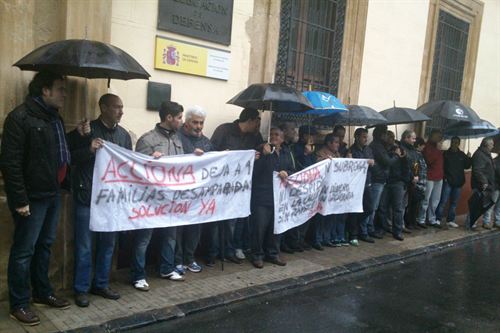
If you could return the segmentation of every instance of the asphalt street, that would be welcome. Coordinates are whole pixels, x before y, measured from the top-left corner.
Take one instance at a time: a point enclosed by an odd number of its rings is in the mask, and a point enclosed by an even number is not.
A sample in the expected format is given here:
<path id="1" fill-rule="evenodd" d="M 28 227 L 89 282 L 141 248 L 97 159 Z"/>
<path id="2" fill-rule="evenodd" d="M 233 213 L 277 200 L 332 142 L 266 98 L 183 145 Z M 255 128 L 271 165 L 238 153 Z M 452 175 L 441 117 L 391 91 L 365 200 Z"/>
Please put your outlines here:
<path id="1" fill-rule="evenodd" d="M 388 265 L 378 269 L 327 281 L 307 287 L 269 295 L 195 314 L 186 317 L 141 328 L 133 332 L 191 332 L 215 333 L 234 332 L 374 332 L 500 332 L 500 235 L 437 253 L 421 256 L 411 260 Z"/>

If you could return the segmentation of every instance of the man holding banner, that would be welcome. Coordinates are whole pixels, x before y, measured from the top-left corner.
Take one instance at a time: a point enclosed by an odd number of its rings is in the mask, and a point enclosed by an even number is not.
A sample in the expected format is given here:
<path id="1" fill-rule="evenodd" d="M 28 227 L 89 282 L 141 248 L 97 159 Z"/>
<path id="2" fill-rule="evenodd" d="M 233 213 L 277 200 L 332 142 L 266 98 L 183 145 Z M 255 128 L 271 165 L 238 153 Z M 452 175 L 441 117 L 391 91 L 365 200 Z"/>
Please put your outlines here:
<path id="1" fill-rule="evenodd" d="M 164 156 L 177 155 L 183 154 L 182 144 L 177 134 L 177 132 L 181 125 L 183 113 L 183 106 L 177 103 L 168 101 L 162 103 L 160 107 L 159 114 L 161 122 L 156 124 L 155 128 L 141 136 L 136 145 L 136 151 L 157 158 Z M 146 252 L 154 230 L 153 228 L 136 230 L 135 235 L 134 254 L 132 260 L 131 267 L 133 284 L 136 289 L 143 291 L 149 291 L 149 285 L 146 280 L 145 266 L 146 262 Z M 161 242 L 160 259 L 160 276 L 174 281 L 181 281 L 185 279 L 175 270 L 174 260 L 176 241 L 176 227 L 157 228 L 160 235 Z"/>
<path id="2" fill-rule="evenodd" d="M 131 137 L 125 129 L 118 125 L 123 115 L 123 103 L 118 96 L 111 94 L 105 94 L 99 99 L 100 114 L 99 118 L 93 121 L 84 123 L 81 130 L 76 129 L 67 136 L 71 152 L 74 208 L 75 256 L 74 281 L 75 303 L 81 307 L 89 306 L 88 292 L 113 300 L 119 299 L 120 295 L 109 288 L 109 279 L 116 236 L 116 232 L 91 232 L 89 228 L 91 205 L 91 198 L 96 150 L 102 146 L 103 140 L 109 141 L 127 149 L 132 150 Z M 96 247 L 95 262 L 95 268 L 92 264 L 92 236 L 95 236 Z M 91 288 L 90 282 L 92 270 L 94 270 L 94 277 Z"/>
<path id="3" fill-rule="evenodd" d="M 214 149 L 218 151 L 231 150 L 241 150 L 256 149 L 264 142 L 262 136 L 259 131 L 260 125 L 260 115 L 258 110 L 249 108 L 245 108 L 241 112 L 238 119 L 231 123 L 226 123 L 218 126 L 214 132 L 211 139 Z M 233 219 L 222 222 L 224 226 L 225 251 L 224 255 L 225 259 L 240 265 L 245 257 L 242 250 L 244 241 L 248 233 L 248 218 L 242 219 Z M 215 258 L 219 252 L 217 238 L 219 223 L 212 223 L 210 226 L 210 242 L 207 261 L 207 266 L 213 266 L 215 263 Z"/>
<path id="4" fill-rule="evenodd" d="M 186 111 L 184 124 L 178 132 L 178 135 L 181 141 L 184 153 L 189 154 L 193 153 L 199 155 L 212 150 L 212 145 L 210 141 L 202 132 L 206 115 L 206 111 L 201 107 L 196 105 L 187 109 Z M 194 273 L 201 272 L 202 268 L 194 261 L 194 253 L 200 240 L 201 228 L 200 223 L 187 226 L 181 226 L 177 227 L 176 251 L 175 256 L 175 263 L 177 272 L 183 274 L 185 271 L 185 267 L 190 271 Z"/>
<path id="5" fill-rule="evenodd" d="M 284 141 L 284 135 L 282 130 L 278 128 L 272 128 L 270 132 L 270 144 L 265 144 L 262 149 L 262 155 L 260 159 L 255 162 L 253 173 L 252 187 L 251 218 L 251 235 L 252 263 L 257 268 L 263 268 L 263 259 L 279 266 L 285 266 L 287 263 L 279 258 L 280 244 L 280 235 L 274 234 L 274 209 L 273 186 L 273 178 L 274 172 L 278 172 L 279 179 L 285 180 L 294 170 L 292 157 L 287 147 L 282 145 Z"/>

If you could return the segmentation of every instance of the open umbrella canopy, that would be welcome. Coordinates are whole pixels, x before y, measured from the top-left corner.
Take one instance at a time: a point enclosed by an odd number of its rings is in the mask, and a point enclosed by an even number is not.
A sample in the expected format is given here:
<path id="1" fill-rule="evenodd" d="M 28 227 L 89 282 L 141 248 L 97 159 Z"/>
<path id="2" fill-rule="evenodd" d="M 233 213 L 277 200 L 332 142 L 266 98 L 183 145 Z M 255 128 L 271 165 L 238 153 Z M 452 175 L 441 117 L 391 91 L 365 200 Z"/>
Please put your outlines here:
<path id="1" fill-rule="evenodd" d="M 228 104 L 232 104 L 240 106 L 244 108 L 252 108 L 260 110 L 265 110 L 279 112 L 303 112 L 314 108 L 304 95 L 292 88 L 283 85 L 277 84 L 263 83 L 265 84 L 253 84 L 248 87 L 239 93 L 227 102 Z"/>
<path id="2" fill-rule="evenodd" d="M 307 91 L 302 93 L 309 101 L 312 105 L 313 109 L 307 111 L 306 114 L 317 115 L 324 115 L 348 111 L 348 108 L 338 100 L 335 96 L 325 92 L 315 91 Z"/>
<path id="3" fill-rule="evenodd" d="M 447 138 L 456 136 L 462 138 L 478 138 L 492 136 L 496 135 L 500 133 L 498 129 L 494 125 L 489 122 L 485 120 L 481 120 L 481 121 L 473 123 L 465 122 L 459 122 L 449 127 L 444 130 L 443 135 Z"/>
<path id="4" fill-rule="evenodd" d="M 38 71 L 49 70 L 62 75 L 74 76 L 88 78 L 101 78 L 127 80 L 132 79 L 148 79 L 150 76 L 142 66 L 132 57 L 124 51 L 112 45 L 96 41 L 74 39 L 76 40 L 63 40 L 47 44 L 36 49 L 25 56 L 14 64 L 22 70 Z"/>
<path id="5" fill-rule="evenodd" d="M 417 108 L 417 111 L 421 112 L 433 119 L 439 118 L 443 118 L 447 120 L 456 121 L 474 122 L 478 122 L 481 120 L 475 111 L 468 107 L 456 101 L 446 100 L 440 100 L 436 101 L 432 101 L 424 104 Z"/>
<path id="6" fill-rule="evenodd" d="M 427 121 L 432 119 L 422 113 L 410 108 L 398 107 L 393 107 L 380 112 L 387 120 L 387 125 L 392 125 L 413 123 Z"/>
<path id="7" fill-rule="evenodd" d="M 347 105 L 348 111 L 320 117 L 316 118 L 314 121 L 315 124 L 324 126 L 329 125 L 341 125 L 364 126 L 385 124 L 387 123 L 387 119 L 379 113 L 370 107 L 357 105 Z"/>

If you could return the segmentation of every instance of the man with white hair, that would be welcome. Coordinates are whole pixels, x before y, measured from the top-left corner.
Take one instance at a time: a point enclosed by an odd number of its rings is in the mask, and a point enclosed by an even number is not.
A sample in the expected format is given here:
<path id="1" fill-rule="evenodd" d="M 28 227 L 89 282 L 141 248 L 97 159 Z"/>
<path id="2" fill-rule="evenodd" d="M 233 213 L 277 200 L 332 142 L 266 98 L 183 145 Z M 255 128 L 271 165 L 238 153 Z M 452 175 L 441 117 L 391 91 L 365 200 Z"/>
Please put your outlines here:
<path id="1" fill-rule="evenodd" d="M 185 121 L 178 133 L 178 135 L 182 143 L 184 153 L 188 154 L 192 153 L 199 155 L 212 150 L 212 143 L 202 132 L 206 115 L 205 111 L 201 106 L 195 105 L 186 109 L 185 116 Z M 177 236 L 175 260 L 176 270 L 179 274 L 184 274 L 186 269 L 194 273 L 201 272 L 202 268 L 194 259 L 194 253 L 200 240 L 201 228 L 201 224 L 194 224 L 192 225 L 177 227 Z"/>

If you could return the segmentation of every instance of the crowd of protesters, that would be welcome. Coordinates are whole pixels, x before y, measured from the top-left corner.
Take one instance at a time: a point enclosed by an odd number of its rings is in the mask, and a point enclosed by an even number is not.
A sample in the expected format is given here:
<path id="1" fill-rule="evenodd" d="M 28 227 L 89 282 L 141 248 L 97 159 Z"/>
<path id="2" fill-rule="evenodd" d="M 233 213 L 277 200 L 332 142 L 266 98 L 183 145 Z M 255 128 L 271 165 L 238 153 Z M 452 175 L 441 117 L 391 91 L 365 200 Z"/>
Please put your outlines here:
<path id="1" fill-rule="evenodd" d="M 238 265 L 248 258 L 256 268 L 262 268 L 266 262 L 280 266 L 287 265 L 280 254 L 313 250 L 322 251 L 326 247 L 358 246 L 360 241 L 372 243 L 388 234 L 402 242 L 405 234 L 430 227 L 441 228 L 445 223 L 450 228 L 456 228 L 456 208 L 465 179 L 464 171 L 472 166 L 472 186 L 475 191 L 488 192 L 492 201 L 499 202 L 484 214 L 483 227 L 500 226 L 500 204 L 499 198 L 500 158 L 492 159 L 493 140 L 485 139 L 472 157 L 460 150 L 460 138 L 454 137 L 448 150 L 441 151 L 442 133 L 433 129 L 427 142 L 408 129 L 398 138 L 384 126 L 377 126 L 373 131 L 373 140 L 368 144 L 368 129 L 358 128 L 354 133 L 354 142 L 350 147 L 345 141 L 346 129 L 338 125 L 321 141 L 317 129 L 307 125 L 299 127 L 297 141 L 295 124 L 286 121 L 271 129 L 268 144 L 260 134 L 260 113 L 254 109 L 243 109 L 236 121 L 218 126 L 210 139 L 202 134 L 206 113 L 199 105 L 185 109 L 175 102 L 163 102 L 159 111 L 160 122 L 150 131 L 140 137 L 135 147 L 136 151 L 157 158 L 170 155 L 189 154 L 199 155 L 211 151 L 252 149 L 256 151 L 252 185 L 251 216 L 247 218 L 178 227 L 136 230 L 132 232 L 131 283 L 137 290 L 149 291 L 146 273 L 146 253 L 154 232 L 159 240 L 159 276 L 174 281 L 182 281 L 187 271 L 198 273 L 204 268 L 194 259 L 202 234 L 206 235 L 205 266 L 214 266 L 218 257 Z M 40 72 L 31 81 L 26 101 L 10 112 L 5 121 L 0 156 L 0 166 L 3 174 L 9 207 L 15 222 L 15 228 L 8 266 L 8 277 L 11 317 L 25 324 L 36 325 L 41 321 L 30 307 L 30 301 L 62 309 L 70 307 L 69 301 L 55 295 L 48 278 L 48 271 L 51 246 L 55 239 L 60 209 L 60 189 L 72 189 L 74 217 L 74 280 L 75 304 L 81 307 L 89 306 L 89 293 L 114 300 L 121 296 L 108 285 L 117 232 L 91 232 L 89 228 L 93 170 L 96 152 L 106 140 L 129 150 L 133 149 L 130 134 L 119 125 L 123 112 L 123 103 L 117 95 L 105 94 L 99 100 L 100 115 L 96 120 L 83 122 L 73 131 L 66 133 L 58 110 L 63 107 L 66 93 L 64 78 L 56 74 Z M 305 223 L 280 235 L 273 234 L 274 213 L 272 177 L 275 170 L 283 179 L 326 158 L 343 158 L 366 159 L 369 165 L 364 191 L 362 213 L 322 216 L 318 214 Z M 225 239 L 221 249 L 220 235 Z"/>

